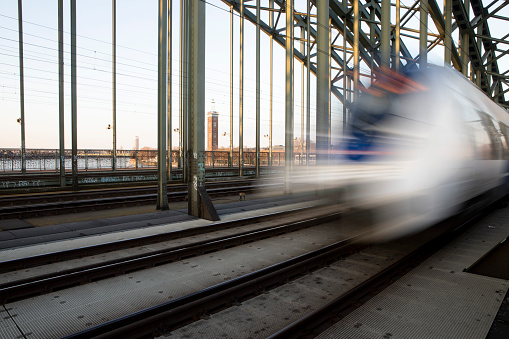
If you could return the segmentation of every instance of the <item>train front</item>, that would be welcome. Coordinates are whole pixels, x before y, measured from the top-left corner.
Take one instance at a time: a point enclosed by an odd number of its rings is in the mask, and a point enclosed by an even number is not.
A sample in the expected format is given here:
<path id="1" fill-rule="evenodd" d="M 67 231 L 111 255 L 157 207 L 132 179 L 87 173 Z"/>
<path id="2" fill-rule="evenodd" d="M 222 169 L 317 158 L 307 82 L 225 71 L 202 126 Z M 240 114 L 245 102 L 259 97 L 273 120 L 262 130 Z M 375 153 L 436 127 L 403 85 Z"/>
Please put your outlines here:
<path id="1" fill-rule="evenodd" d="M 467 163 L 470 151 L 468 136 L 459 114 L 454 92 L 439 68 L 425 72 L 403 74 L 387 71 L 378 75 L 372 86 L 364 90 L 352 111 L 348 130 L 342 143 L 341 160 L 338 166 L 345 175 L 337 176 L 336 184 L 343 190 L 342 198 L 351 209 L 350 218 L 363 226 L 369 226 L 372 235 L 382 240 L 391 239 L 415 232 L 449 216 L 457 209 L 460 201 L 461 187 L 456 184 L 468 176 Z"/>

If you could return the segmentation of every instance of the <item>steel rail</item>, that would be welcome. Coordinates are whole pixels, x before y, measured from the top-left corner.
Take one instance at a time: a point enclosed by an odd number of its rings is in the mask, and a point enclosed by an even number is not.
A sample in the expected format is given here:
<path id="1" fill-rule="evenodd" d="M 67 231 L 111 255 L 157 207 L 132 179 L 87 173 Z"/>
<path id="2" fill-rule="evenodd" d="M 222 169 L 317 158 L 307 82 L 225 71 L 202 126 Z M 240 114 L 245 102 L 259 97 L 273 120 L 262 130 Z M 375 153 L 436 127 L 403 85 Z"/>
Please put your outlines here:
<path id="1" fill-rule="evenodd" d="M 467 229 L 487 215 L 498 204 L 496 202 L 479 211 L 479 204 L 472 205 L 463 213 L 438 224 L 438 229 L 447 224 L 450 225 L 437 236 L 430 239 L 404 257 L 325 305 L 282 329 L 268 338 L 273 339 L 314 337 L 354 310 L 415 267 Z"/>
<path id="2" fill-rule="evenodd" d="M 21 299 L 26 297 L 103 279 L 157 266 L 184 259 L 260 240 L 318 225 L 330 221 L 339 219 L 341 213 L 335 212 L 321 216 L 317 216 L 294 222 L 283 222 L 277 225 L 268 226 L 255 230 L 241 232 L 231 235 L 196 242 L 189 244 L 149 252 L 110 260 L 103 262 L 65 270 L 7 283 L 0 285 L 0 303 Z M 230 228 L 239 223 L 245 224 L 245 220 L 238 220 L 235 222 L 225 223 L 225 228 Z M 203 233 L 210 233 L 202 228 Z M 305 214 L 310 213 L 306 210 Z M 274 215 L 269 216 L 273 219 Z"/>
<path id="3" fill-rule="evenodd" d="M 266 289 L 285 283 L 291 279 L 318 268 L 356 251 L 363 246 L 359 242 L 366 234 L 360 234 L 322 248 L 222 283 L 213 286 L 192 294 L 149 308 L 70 335 L 64 338 L 111 338 L 115 337 L 130 338 L 139 338 L 158 332 L 162 329 L 174 328 L 205 313 L 235 304 L 238 300 L 242 300 L 250 296 L 258 294 Z"/>
<path id="4" fill-rule="evenodd" d="M 26 205 L 17 205 L 0 207 L 0 219 L 25 218 L 47 215 L 63 214 L 71 212 L 75 213 L 81 211 L 85 212 L 93 210 L 118 208 L 119 207 L 135 206 L 155 203 L 157 197 L 157 193 L 145 193 L 126 196 L 122 196 L 90 199 L 73 201 L 63 201 L 43 203 L 38 203 Z M 271 187 L 266 185 L 245 185 L 219 188 L 211 188 L 207 190 L 210 196 L 214 197 L 234 194 L 241 192 L 247 192 L 266 187 Z M 167 192 L 168 201 L 181 201 L 185 199 L 188 193 L 186 188 L 182 187 L 179 191 Z"/>
<path id="5" fill-rule="evenodd" d="M 154 185 L 144 185 L 146 186 L 131 187 L 103 188 L 84 190 L 74 192 L 70 191 L 49 192 L 33 194 L 20 194 L 0 196 L 0 207 L 7 206 L 25 205 L 29 203 L 42 203 L 66 201 L 92 199 L 100 197 L 115 197 L 124 195 L 147 194 L 156 192 L 158 188 Z M 207 188 L 213 188 L 230 186 L 246 185 L 257 182 L 253 179 L 242 180 L 224 181 L 215 181 L 207 183 Z M 172 184 L 167 186 L 169 191 L 185 190 L 187 186 L 183 184 Z"/>
<path id="6" fill-rule="evenodd" d="M 306 207 L 293 209 L 281 212 L 269 213 L 257 216 L 221 222 L 212 223 L 205 226 L 193 227 L 185 229 L 158 234 L 149 235 L 88 246 L 31 256 L 23 258 L 3 261 L 0 262 L 0 273 L 31 267 L 43 265 L 94 255 L 125 249 L 142 246 L 199 235 L 257 223 L 265 222 L 286 217 L 300 213 L 307 213 L 317 207 L 315 206 Z"/>

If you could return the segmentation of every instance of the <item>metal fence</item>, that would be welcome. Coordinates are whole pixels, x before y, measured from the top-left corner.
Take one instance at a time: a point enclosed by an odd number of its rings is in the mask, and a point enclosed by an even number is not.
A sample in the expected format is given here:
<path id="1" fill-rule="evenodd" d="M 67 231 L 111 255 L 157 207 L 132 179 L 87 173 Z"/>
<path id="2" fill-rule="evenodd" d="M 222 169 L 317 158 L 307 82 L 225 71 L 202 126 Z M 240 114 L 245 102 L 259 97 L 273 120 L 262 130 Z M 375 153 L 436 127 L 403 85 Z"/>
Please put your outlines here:
<path id="1" fill-rule="evenodd" d="M 116 166 L 118 170 L 129 169 L 157 169 L 157 150 L 118 150 L 116 156 Z M 33 172 L 37 171 L 56 172 L 60 171 L 60 153 L 58 149 L 27 149 L 25 161 L 27 171 Z M 77 162 L 79 171 L 109 170 L 113 168 L 113 155 L 112 150 L 78 150 Z M 239 152 L 234 152 L 231 158 L 229 151 L 206 151 L 205 167 L 239 167 Z M 22 155 L 20 149 L 0 149 L 0 172 L 22 172 Z M 260 152 L 260 166 L 284 166 L 285 162 L 284 152 L 272 152 L 272 160 L 268 152 Z M 256 151 L 244 151 L 244 166 L 256 166 Z M 171 157 L 172 161 L 172 167 L 180 167 L 182 161 L 180 151 L 174 150 Z M 72 157 L 71 150 L 65 150 L 64 157 L 65 169 L 72 170 Z M 306 165 L 305 157 L 295 152 L 294 159 L 294 165 Z M 315 154 L 310 154 L 310 164 L 315 164 Z"/>

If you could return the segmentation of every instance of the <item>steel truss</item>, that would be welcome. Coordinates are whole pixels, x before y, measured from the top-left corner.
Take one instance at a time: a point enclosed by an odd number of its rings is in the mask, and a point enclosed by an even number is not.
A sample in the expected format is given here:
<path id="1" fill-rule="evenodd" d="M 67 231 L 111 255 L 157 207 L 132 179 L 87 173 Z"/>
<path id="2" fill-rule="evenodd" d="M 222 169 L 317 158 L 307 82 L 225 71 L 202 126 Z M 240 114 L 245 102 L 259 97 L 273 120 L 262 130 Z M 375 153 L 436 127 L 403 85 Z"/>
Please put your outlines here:
<path id="1" fill-rule="evenodd" d="M 370 83 L 366 78 L 376 77 L 376 71 L 383 67 L 389 67 L 404 70 L 426 61 L 426 54 L 421 51 L 410 52 L 411 39 L 418 39 L 428 53 L 437 46 L 444 46 L 445 60 L 475 83 L 491 98 L 505 108 L 509 108 L 509 81 L 508 70 L 501 70 L 498 62 L 509 54 L 507 35 L 499 38 L 492 37 L 489 26 L 491 20 L 509 20 L 509 18 L 500 15 L 500 11 L 509 4 L 507 0 L 496 0 L 484 7 L 481 0 L 445 0 L 451 2 L 452 15 L 448 30 L 447 4 L 443 10 L 435 0 L 417 0 L 409 6 L 401 5 L 399 0 L 393 5 L 387 0 L 362 0 L 358 2 L 358 16 L 354 12 L 356 1 L 329 0 L 330 64 L 331 92 L 347 107 L 357 91 Z M 322 1 L 310 0 L 310 25 L 307 24 L 308 14 L 305 9 L 295 8 L 293 13 L 294 29 L 301 29 L 302 34 L 294 34 L 294 47 L 293 56 L 307 67 L 309 58 L 309 71 L 316 75 L 317 71 L 317 21 L 316 8 Z M 273 6 L 261 6 L 257 17 L 257 0 L 249 1 L 245 0 L 243 12 L 244 18 L 254 24 L 259 24 L 260 29 L 282 47 L 286 47 L 286 22 L 283 18 L 286 8 L 286 0 L 273 0 Z M 384 6 L 396 6 L 399 14 L 387 22 L 382 13 Z M 240 0 L 221 0 L 239 14 L 240 12 Z M 448 38 L 454 34 L 458 28 L 459 41 L 449 43 Z M 383 61 L 384 48 L 390 50 L 390 61 Z M 390 27 L 389 39 L 384 39 L 384 27 Z M 268 17 L 267 13 L 274 13 L 275 20 L 263 20 Z M 358 36 L 354 36 L 356 21 L 359 28 Z M 309 48 L 302 48 L 299 43 L 310 44 Z M 426 30 L 426 34 L 422 33 L 422 26 Z M 358 59 L 354 55 L 358 49 Z"/>

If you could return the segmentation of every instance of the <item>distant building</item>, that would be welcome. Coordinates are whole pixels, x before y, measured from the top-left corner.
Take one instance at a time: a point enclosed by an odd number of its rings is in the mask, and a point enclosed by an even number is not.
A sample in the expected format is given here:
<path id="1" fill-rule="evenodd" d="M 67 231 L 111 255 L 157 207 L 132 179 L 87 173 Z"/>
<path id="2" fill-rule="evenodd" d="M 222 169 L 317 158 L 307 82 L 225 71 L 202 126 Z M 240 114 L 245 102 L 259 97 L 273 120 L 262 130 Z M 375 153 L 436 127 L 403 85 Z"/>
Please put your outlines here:
<path id="1" fill-rule="evenodd" d="M 134 150 L 139 150 L 139 136 L 135 136 L 134 145 Z"/>
<path id="2" fill-rule="evenodd" d="M 211 107 L 211 111 L 208 112 L 207 116 L 207 151 L 213 151 L 217 150 L 218 146 L 218 119 L 219 113 L 215 109 L 215 103 L 212 99 Z"/>

